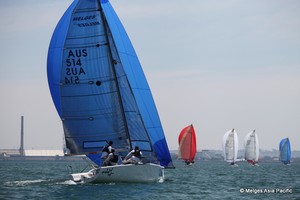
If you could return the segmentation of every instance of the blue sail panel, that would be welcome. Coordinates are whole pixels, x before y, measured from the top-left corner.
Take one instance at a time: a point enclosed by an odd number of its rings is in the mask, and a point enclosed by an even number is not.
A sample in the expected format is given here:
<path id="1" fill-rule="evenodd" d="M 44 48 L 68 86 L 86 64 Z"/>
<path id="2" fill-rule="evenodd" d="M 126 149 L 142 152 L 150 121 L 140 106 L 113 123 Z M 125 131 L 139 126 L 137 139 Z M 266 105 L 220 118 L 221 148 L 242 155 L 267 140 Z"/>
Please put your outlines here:
<path id="1" fill-rule="evenodd" d="M 99 153 L 94 153 L 96 154 L 87 154 L 86 156 L 97 165 L 100 166 L 102 165 L 102 161 L 101 156 L 103 154 Z"/>
<path id="2" fill-rule="evenodd" d="M 102 7 L 111 31 L 114 36 L 114 40 L 121 60 L 126 74 L 130 83 L 138 107 L 143 119 L 145 126 L 153 144 L 154 149 L 157 157 L 161 164 L 161 165 L 165 166 L 172 165 L 172 162 L 168 147 L 165 138 L 161 123 L 158 114 L 152 95 L 141 66 L 133 47 L 127 34 L 124 28 L 114 10 L 109 2 L 104 2 L 106 3 L 102 3 Z"/>
<path id="3" fill-rule="evenodd" d="M 286 139 L 282 139 L 279 145 L 280 157 L 281 162 L 285 164 L 286 164 L 290 163 L 291 155 L 291 151 L 290 142 L 288 138 L 284 138 Z"/>
<path id="4" fill-rule="evenodd" d="M 61 116 L 61 112 L 60 89 L 60 77 L 62 58 L 62 51 L 67 33 L 67 28 L 69 25 L 72 12 L 77 3 L 77 0 L 75 0 L 69 7 L 57 25 L 52 36 L 51 41 L 49 46 L 47 62 L 47 69 L 48 83 L 52 98 L 55 106 L 59 115 L 60 116 Z"/>
<path id="5" fill-rule="evenodd" d="M 61 114 L 67 147 L 72 154 L 86 154 L 93 152 L 101 151 L 103 147 L 103 141 L 113 141 L 116 148 L 120 148 L 128 149 L 128 137 L 124 122 L 123 109 L 120 100 L 116 78 L 116 73 L 113 69 L 115 65 L 110 52 L 110 41 L 105 20 L 100 11 L 101 10 L 100 3 L 96 0 L 83 1 L 78 1 L 72 12 L 69 24 L 62 51 L 62 58 L 60 76 L 60 86 Z"/>

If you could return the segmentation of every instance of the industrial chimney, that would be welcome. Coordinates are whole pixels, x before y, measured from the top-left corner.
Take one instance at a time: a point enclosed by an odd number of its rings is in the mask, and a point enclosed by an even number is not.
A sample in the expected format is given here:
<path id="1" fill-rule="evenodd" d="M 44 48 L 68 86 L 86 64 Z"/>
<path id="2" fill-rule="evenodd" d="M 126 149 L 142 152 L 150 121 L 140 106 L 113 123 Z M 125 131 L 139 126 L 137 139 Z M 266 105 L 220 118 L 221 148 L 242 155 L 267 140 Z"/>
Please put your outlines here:
<path id="1" fill-rule="evenodd" d="M 20 156 L 25 156 L 24 143 L 24 116 L 21 116 L 21 142 L 19 152 L 20 152 Z"/>

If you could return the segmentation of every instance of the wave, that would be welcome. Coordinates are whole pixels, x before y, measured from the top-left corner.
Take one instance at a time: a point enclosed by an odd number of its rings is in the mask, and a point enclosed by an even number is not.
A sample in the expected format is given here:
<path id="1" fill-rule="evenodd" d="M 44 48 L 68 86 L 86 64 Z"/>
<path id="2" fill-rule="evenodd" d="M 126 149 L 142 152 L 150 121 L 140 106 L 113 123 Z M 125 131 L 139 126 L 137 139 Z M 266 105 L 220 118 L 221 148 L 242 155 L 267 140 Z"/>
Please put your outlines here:
<path id="1" fill-rule="evenodd" d="M 5 182 L 5 185 L 12 186 L 12 185 L 15 186 L 22 186 L 34 184 L 45 182 L 49 181 L 47 180 L 37 179 L 39 180 L 29 180 L 15 181 L 11 181 Z"/>

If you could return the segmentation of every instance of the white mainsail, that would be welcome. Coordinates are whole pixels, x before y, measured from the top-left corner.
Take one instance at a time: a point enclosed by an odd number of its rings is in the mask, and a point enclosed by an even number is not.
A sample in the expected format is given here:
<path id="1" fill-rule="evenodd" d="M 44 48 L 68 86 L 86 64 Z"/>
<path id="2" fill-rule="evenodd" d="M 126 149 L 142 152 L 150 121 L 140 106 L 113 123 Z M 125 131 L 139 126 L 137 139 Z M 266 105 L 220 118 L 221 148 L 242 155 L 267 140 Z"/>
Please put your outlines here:
<path id="1" fill-rule="evenodd" d="M 245 136 L 245 144 L 244 142 L 245 150 L 245 160 L 246 160 L 250 163 L 254 164 L 257 163 L 259 156 L 259 146 L 258 137 L 254 130 L 253 130 Z"/>
<path id="2" fill-rule="evenodd" d="M 223 156 L 225 161 L 229 162 L 234 163 L 237 161 L 238 147 L 238 137 L 236 132 L 233 128 L 232 130 L 226 132 L 223 137 Z"/>

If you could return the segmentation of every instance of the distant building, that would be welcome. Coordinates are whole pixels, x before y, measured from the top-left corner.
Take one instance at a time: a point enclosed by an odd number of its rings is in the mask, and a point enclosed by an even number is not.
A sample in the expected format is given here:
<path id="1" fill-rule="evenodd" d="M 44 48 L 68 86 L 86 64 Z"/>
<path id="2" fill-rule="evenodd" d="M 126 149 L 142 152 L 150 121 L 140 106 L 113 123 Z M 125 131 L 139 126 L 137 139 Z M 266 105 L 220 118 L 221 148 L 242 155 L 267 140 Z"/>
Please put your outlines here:
<path id="1" fill-rule="evenodd" d="M 8 157 L 12 157 L 29 156 L 64 156 L 64 154 L 63 150 L 26 150 L 25 148 L 24 153 L 25 154 L 20 154 L 20 153 L 19 149 L 0 149 L 0 156 L 3 158 Z"/>
<path id="2" fill-rule="evenodd" d="M 24 147 L 24 116 L 21 116 L 21 127 L 20 148 L 18 149 L 0 149 L 0 158 L 5 159 L 5 158 L 14 157 L 35 156 L 43 157 L 52 156 L 64 156 L 64 154 L 63 150 L 26 150 Z"/>
<path id="3" fill-rule="evenodd" d="M 25 156 L 64 156 L 64 154 L 63 150 L 25 150 Z"/>

